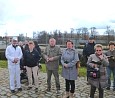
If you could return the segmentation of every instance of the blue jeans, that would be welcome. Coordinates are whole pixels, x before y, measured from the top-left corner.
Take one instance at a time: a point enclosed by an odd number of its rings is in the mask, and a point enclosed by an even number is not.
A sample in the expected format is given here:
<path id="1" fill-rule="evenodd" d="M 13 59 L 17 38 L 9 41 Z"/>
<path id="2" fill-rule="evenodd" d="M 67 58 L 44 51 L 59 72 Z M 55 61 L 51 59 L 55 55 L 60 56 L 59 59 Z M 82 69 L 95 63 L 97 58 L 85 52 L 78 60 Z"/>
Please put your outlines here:
<path id="1" fill-rule="evenodd" d="M 111 72 L 113 75 L 113 88 L 115 88 L 115 67 L 113 67 L 107 66 L 107 70 L 108 78 L 108 85 L 110 88 L 111 84 Z"/>

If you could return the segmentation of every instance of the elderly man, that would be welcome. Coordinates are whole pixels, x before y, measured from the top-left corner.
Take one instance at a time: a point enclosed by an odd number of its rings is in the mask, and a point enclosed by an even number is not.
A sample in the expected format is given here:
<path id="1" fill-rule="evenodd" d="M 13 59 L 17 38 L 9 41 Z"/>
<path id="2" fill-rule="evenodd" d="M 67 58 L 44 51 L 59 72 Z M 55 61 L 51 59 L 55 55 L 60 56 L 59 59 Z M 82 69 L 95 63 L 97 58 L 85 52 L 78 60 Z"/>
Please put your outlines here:
<path id="1" fill-rule="evenodd" d="M 20 47 L 18 45 L 18 41 L 16 37 L 13 37 L 12 42 L 12 44 L 7 47 L 5 53 L 5 55 L 8 61 L 9 76 L 10 80 L 10 89 L 12 93 L 15 93 L 15 90 L 17 87 L 18 91 L 22 91 L 20 80 L 20 60 L 22 57 L 22 51 Z M 16 80 L 16 84 L 15 82 Z"/>
<path id="2" fill-rule="evenodd" d="M 56 45 L 56 40 L 53 38 L 52 37 L 49 41 L 49 44 L 46 48 L 44 54 L 43 52 L 43 56 L 46 62 L 47 76 L 47 87 L 48 85 L 47 90 L 48 91 L 52 90 L 51 89 L 51 75 L 53 74 L 55 78 L 56 85 L 57 91 L 56 93 L 59 94 L 60 87 L 59 76 L 58 72 L 59 64 L 59 60 L 61 52 L 60 48 L 57 46 Z"/>

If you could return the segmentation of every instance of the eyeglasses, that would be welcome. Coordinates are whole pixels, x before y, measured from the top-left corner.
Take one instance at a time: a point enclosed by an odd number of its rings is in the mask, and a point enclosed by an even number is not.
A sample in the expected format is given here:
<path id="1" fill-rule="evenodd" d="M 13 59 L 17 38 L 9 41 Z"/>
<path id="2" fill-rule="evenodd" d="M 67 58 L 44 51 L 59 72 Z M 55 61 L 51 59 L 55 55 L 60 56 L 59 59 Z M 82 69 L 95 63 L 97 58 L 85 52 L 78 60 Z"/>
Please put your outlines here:
<path id="1" fill-rule="evenodd" d="M 101 50 L 95 50 L 98 51 L 103 51 Z"/>
<path id="2" fill-rule="evenodd" d="M 28 44 L 32 44 L 34 43 L 30 43 Z"/>

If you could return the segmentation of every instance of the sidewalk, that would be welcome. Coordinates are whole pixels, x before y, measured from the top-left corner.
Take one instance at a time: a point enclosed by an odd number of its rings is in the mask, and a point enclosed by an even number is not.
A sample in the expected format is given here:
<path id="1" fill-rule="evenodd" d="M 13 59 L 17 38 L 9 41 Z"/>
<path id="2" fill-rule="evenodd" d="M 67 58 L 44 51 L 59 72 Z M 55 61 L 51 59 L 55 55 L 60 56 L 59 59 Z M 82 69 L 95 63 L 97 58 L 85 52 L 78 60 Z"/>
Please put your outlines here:
<path id="1" fill-rule="evenodd" d="M 35 89 L 33 86 L 32 90 L 27 90 L 27 84 L 22 84 L 22 90 L 23 88 L 22 92 L 18 92 L 14 94 L 11 93 L 9 87 L 8 73 L 8 69 L 1 69 L 0 67 L 0 98 L 62 98 L 63 95 L 65 90 L 65 83 L 64 79 L 60 76 L 60 83 L 61 87 L 60 94 L 58 97 L 56 94 L 55 80 L 52 76 L 52 87 L 51 92 L 47 92 L 45 91 L 47 87 L 46 81 L 47 77 L 46 78 L 46 73 L 39 72 L 39 87 L 38 92 L 35 92 L 34 88 Z M 75 98 L 89 98 L 90 86 L 90 85 L 85 84 L 87 83 L 86 78 L 82 77 L 80 77 L 76 82 Z M 109 92 L 109 90 L 105 90 L 104 96 L 106 96 L 103 98 L 115 98 L 115 92 L 112 91 L 112 88 Z M 98 90 L 95 95 L 95 98 L 98 98 Z"/>

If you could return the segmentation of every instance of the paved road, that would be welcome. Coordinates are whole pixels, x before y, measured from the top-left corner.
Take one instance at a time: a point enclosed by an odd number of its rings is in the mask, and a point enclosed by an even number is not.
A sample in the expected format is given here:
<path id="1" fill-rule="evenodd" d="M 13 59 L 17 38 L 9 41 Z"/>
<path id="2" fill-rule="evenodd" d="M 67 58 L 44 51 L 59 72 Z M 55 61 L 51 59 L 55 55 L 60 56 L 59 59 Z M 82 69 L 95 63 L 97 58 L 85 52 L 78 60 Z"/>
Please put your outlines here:
<path id="1" fill-rule="evenodd" d="M 62 98 L 62 97 L 65 92 L 64 93 L 65 89 L 64 79 L 60 76 L 60 80 L 61 86 L 60 95 L 58 96 L 56 95 L 55 82 L 53 76 L 52 79 L 52 87 L 51 92 L 47 92 L 45 91 L 47 86 L 46 83 L 46 73 L 39 72 L 39 87 L 38 92 L 35 92 L 34 88 L 33 86 L 32 90 L 27 90 L 27 83 L 22 84 L 22 88 L 23 90 L 22 92 L 18 92 L 14 94 L 11 93 L 9 89 L 9 83 L 8 74 L 8 70 L 6 69 L 1 69 L 0 67 L 0 98 Z M 84 77 L 80 77 L 80 79 L 79 77 L 77 81 L 76 79 L 76 84 L 75 97 L 73 98 L 89 98 L 89 96 L 90 86 L 85 84 L 88 82 L 86 82 L 86 78 Z M 109 91 L 105 90 L 104 98 L 115 98 L 115 92 L 112 91 L 112 89 Z M 98 98 L 98 90 L 95 95 L 95 98 Z"/>

